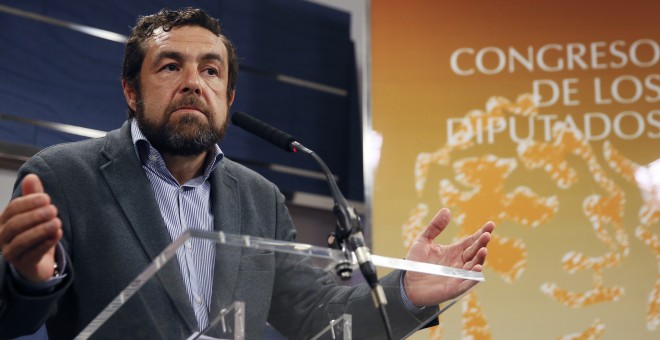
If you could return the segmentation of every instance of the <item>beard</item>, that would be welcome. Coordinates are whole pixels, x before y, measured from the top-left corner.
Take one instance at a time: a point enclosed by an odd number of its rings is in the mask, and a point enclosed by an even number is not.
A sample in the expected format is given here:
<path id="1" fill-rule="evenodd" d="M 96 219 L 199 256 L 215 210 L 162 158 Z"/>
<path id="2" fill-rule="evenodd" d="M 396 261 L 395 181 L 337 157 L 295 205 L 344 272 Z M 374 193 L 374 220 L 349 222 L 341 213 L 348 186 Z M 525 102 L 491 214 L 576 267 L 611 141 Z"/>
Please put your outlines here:
<path id="1" fill-rule="evenodd" d="M 229 123 L 227 118 L 219 125 L 216 121 L 217 114 L 196 97 L 192 95 L 187 96 L 176 102 L 170 103 L 163 113 L 163 119 L 159 122 L 155 122 L 146 118 L 144 105 L 141 94 L 138 93 L 135 117 L 142 132 L 154 148 L 162 154 L 169 154 L 177 156 L 191 156 L 201 154 L 209 150 L 223 138 Z M 194 106 L 202 112 L 206 119 L 197 115 L 186 115 L 175 122 L 171 120 L 171 116 L 179 107 Z M 228 107 L 224 115 L 227 117 Z"/>

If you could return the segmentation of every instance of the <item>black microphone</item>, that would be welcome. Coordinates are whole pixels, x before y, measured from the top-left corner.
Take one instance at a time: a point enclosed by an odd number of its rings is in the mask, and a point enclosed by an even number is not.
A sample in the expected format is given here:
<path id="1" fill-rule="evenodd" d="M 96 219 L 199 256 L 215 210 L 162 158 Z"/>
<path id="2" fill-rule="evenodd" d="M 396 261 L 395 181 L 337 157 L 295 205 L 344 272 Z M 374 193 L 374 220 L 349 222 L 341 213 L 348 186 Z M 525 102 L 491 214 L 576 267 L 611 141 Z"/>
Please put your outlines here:
<path id="1" fill-rule="evenodd" d="M 269 125 L 243 112 L 234 112 L 231 118 L 232 123 L 257 136 L 262 138 L 283 149 L 290 152 L 295 152 L 296 150 L 292 144 L 296 139 L 291 135 Z"/>
<path id="2" fill-rule="evenodd" d="M 257 119 L 245 113 L 239 112 L 234 112 L 231 119 L 232 123 L 259 137 L 264 139 L 290 152 L 295 152 L 299 150 L 313 157 L 323 170 L 330 188 L 335 204 L 334 209 L 337 219 L 338 229 L 333 236 L 340 248 L 347 248 L 353 251 L 358 261 L 361 271 L 367 282 L 371 287 L 374 301 L 379 308 L 387 304 L 383 288 L 378 282 L 375 266 L 371 260 L 370 252 L 365 243 L 359 218 L 354 208 L 350 206 L 338 187 L 334 177 L 325 163 L 316 153 L 301 144 L 292 136 Z M 349 278 L 350 272 L 339 271 L 340 276 L 345 279 Z"/>

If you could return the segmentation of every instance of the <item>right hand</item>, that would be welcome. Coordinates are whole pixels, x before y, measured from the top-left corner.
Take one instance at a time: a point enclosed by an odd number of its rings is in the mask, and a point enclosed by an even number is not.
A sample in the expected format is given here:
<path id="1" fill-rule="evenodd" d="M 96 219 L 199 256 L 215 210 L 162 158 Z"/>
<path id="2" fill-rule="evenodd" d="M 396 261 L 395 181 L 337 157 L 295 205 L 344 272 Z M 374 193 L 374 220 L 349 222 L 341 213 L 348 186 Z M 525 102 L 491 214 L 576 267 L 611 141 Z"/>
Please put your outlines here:
<path id="1" fill-rule="evenodd" d="M 55 248 L 63 234 L 61 221 L 57 216 L 57 209 L 51 202 L 50 196 L 44 192 L 43 186 L 39 177 L 33 174 L 28 174 L 21 183 L 23 196 L 12 199 L 0 216 L 0 250 L 5 260 L 12 264 L 21 275 L 29 281 L 38 282 L 46 281 L 53 276 L 55 260 Z"/>

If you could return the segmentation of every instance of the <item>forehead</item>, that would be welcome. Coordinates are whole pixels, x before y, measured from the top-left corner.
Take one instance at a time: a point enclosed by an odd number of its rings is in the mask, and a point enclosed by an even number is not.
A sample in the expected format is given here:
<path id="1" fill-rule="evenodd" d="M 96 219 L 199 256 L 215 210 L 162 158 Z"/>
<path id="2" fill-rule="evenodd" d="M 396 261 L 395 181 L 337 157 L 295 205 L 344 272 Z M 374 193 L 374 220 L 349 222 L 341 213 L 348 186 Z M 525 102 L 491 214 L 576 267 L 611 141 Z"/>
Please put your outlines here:
<path id="1" fill-rule="evenodd" d="M 163 51 L 174 51 L 194 56 L 209 53 L 215 53 L 220 54 L 226 61 L 227 53 L 227 49 L 220 36 L 215 35 L 210 31 L 204 28 L 197 26 L 183 26 L 174 28 L 168 31 L 163 30 L 162 27 L 154 30 L 153 34 L 146 42 L 146 57 L 154 56 Z"/>

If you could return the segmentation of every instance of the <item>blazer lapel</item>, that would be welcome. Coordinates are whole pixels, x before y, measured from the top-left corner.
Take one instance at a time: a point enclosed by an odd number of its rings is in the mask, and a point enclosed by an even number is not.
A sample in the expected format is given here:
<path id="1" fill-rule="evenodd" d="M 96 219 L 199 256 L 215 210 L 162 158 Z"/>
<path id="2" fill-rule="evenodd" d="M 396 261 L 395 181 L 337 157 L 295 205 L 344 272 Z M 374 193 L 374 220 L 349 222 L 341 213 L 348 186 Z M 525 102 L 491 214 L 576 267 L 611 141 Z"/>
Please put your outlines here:
<path id="1" fill-rule="evenodd" d="M 240 234 L 241 230 L 239 195 L 237 181 L 224 170 L 224 161 L 214 172 L 211 177 L 211 195 L 214 218 L 214 231 L 221 231 L 228 234 Z M 209 320 L 215 319 L 221 310 L 229 306 L 233 301 L 234 292 L 237 281 L 242 248 L 218 244 L 216 250 L 211 308 Z"/>
<path id="2" fill-rule="evenodd" d="M 130 132 L 130 122 L 126 122 L 121 129 L 108 133 L 106 145 L 102 152 L 110 161 L 101 167 L 101 171 L 134 232 L 135 235 L 151 262 L 171 243 L 170 237 L 154 196 L 153 190 L 138 158 L 133 145 Z M 185 288 L 176 256 L 171 259 L 169 264 L 160 269 L 157 276 L 184 321 L 191 330 L 197 329 L 197 322 Z"/>

